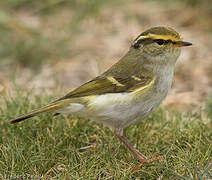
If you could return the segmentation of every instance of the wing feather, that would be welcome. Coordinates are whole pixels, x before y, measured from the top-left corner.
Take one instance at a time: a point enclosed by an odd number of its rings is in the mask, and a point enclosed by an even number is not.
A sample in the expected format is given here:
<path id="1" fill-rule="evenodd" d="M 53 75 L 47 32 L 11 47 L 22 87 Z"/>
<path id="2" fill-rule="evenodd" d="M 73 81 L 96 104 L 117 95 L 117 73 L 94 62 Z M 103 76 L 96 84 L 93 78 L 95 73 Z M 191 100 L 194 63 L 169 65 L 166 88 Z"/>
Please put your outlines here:
<path id="1" fill-rule="evenodd" d="M 74 90 L 69 93 L 63 97 L 58 100 L 61 100 L 70 98 L 85 97 L 83 96 L 99 95 L 108 93 L 112 93 L 131 92 L 136 91 L 140 88 L 144 87 L 145 88 L 154 81 L 154 77 L 150 74 L 149 73 L 145 73 L 141 75 L 128 75 L 124 77 L 106 76 L 99 76 L 92 80 L 86 83 Z"/>

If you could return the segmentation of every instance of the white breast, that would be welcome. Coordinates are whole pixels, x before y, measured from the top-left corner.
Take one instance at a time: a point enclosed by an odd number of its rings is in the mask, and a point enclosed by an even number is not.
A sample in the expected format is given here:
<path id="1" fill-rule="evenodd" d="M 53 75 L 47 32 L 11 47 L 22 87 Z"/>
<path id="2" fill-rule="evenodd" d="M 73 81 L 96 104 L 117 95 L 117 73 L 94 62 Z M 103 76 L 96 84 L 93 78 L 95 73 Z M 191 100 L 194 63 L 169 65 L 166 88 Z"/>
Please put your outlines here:
<path id="1" fill-rule="evenodd" d="M 168 93 L 171 87 L 173 75 L 173 68 L 168 68 L 169 70 L 159 72 L 161 76 L 158 76 L 157 83 L 152 89 L 148 89 L 147 92 L 141 92 L 140 91 L 141 95 L 137 94 L 136 96 L 132 93 L 114 93 L 109 94 L 101 95 L 91 104 L 89 106 L 87 113 L 91 117 L 96 121 L 104 124 L 113 128 L 123 128 L 135 122 L 144 118 L 148 115 L 164 100 Z"/>
<path id="2" fill-rule="evenodd" d="M 93 99 L 92 103 L 85 105 L 80 104 L 76 103 L 71 103 L 69 107 L 67 107 L 60 111 L 62 113 L 69 113 L 76 114 L 83 117 L 102 123 L 113 128 L 123 128 L 135 122 L 144 118 L 152 112 L 162 101 L 166 97 L 169 90 L 171 86 L 173 74 L 173 71 L 162 71 L 158 77 L 157 82 L 153 87 L 145 92 L 141 92 L 131 93 L 113 93 L 100 95 Z"/>

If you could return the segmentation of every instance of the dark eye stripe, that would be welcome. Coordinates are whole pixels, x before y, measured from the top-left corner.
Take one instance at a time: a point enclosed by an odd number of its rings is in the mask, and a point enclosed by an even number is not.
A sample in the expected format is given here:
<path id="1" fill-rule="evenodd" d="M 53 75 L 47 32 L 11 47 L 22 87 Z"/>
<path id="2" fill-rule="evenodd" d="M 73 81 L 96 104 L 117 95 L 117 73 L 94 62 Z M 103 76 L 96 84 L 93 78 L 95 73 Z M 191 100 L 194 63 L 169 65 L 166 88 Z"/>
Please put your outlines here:
<path id="1" fill-rule="evenodd" d="M 137 49 L 138 48 L 140 47 L 140 44 L 149 44 L 153 42 L 153 39 L 149 38 L 144 38 L 146 39 L 140 39 L 136 41 L 135 39 L 135 42 L 132 46 Z"/>
<path id="2" fill-rule="evenodd" d="M 155 42 L 159 45 L 162 45 L 166 43 L 164 42 L 167 42 L 162 39 L 155 39 L 154 42 Z"/>
<path id="3" fill-rule="evenodd" d="M 132 46 L 136 49 L 140 47 L 141 44 L 149 44 L 155 42 L 160 45 L 172 43 L 172 44 L 176 44 L 177 43 L 171 40 L 156 39 L 149 38 L 146 38 L 142 39 L 137 40 L 137 43 L 135 39 L 135 42 Z"/>
<path id="4" fill-rule="evenodd" d="M 160 45 L 167 44 L 171 43 L 173 44 L 177 43 L 171 40 L 155 39 L 153 41 L 159 44 Z"/>

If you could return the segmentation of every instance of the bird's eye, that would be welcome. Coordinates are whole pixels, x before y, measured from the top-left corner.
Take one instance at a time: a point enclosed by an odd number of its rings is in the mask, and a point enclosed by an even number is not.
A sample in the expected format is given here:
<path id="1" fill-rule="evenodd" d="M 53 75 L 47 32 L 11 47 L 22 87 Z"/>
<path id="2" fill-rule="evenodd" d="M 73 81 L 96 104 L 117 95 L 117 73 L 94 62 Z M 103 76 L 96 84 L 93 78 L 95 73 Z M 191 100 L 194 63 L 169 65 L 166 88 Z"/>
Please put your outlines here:
<path id="1" fill-rule="evenodd" d="M 162 39 L 158 39 L 154 40 L 158 45 L 162 45 L 166 42 Z"/>

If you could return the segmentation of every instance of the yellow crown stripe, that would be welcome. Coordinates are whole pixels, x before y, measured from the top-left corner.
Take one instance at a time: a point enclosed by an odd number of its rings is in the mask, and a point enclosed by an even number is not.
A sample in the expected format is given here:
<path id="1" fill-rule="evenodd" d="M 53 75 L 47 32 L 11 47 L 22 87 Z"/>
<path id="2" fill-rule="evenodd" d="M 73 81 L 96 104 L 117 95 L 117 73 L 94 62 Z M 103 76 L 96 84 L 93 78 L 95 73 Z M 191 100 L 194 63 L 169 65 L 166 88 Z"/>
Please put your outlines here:
<path id="1" fill-rule="evenodd" d="M 150 33 L 144 36 L 140 36 L 137 40 L 137 41 L 141 39 L 148 39 L 146 38 L 155 39 L 160 39 L 167 40 L 176 41 L 180 41 L 183 39 L 179 38 L 169 35 L 159 35 Z"/>

